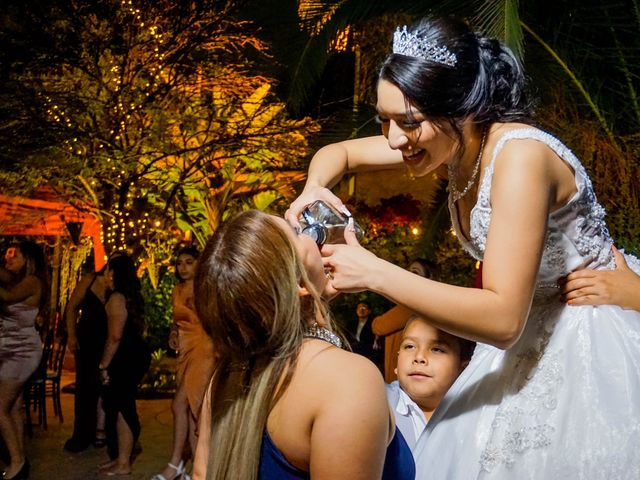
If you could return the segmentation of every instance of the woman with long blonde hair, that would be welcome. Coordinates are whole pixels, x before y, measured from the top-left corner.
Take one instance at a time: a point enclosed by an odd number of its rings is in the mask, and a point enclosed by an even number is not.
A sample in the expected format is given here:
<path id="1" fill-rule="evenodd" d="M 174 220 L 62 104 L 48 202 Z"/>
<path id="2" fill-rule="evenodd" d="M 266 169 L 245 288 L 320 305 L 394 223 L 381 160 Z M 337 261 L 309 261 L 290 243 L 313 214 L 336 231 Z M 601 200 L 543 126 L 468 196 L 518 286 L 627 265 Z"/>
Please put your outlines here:
<path id="1" fill-rule="evenodd" d="M 367 359 L 341 349 L 319 294 L 327 285 L 319 249 L 311 237 L 299 235 L 281 218 L 252 210 L 239 215 L 222 226 L 206 246 L 198 266 L 195 297 L 198 314 L 220 357 L 203 406 L 193 479 L 296 479 L 300 478 L 366 480 L 381 478 L 414 478 L 415 471 L 411 454 L 401 435 L 394 435 L 382 377 L 376 367 Z"/>

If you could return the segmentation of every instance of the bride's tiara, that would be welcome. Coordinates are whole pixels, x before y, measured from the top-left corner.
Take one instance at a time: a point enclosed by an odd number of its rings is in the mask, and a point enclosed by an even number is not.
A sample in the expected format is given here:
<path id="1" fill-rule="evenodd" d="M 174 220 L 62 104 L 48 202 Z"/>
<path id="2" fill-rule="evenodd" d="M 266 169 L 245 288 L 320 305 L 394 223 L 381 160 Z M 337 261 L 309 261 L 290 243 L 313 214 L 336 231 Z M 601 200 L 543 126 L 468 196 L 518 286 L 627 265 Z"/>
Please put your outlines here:
<path id="1" fill-rule="evenodd" d="M 448 50 L 445 46 L 438 46 L 436 43 L 427 41 L 418 35 L 407 31 L 407 27 L 403 25 L 402 30 L 399 26 L 395 31 L 393 39 L 393 53 L 412 57 L 421 58 L 449 66 L 454 67 L 457 62 L 456 55 Z"/>

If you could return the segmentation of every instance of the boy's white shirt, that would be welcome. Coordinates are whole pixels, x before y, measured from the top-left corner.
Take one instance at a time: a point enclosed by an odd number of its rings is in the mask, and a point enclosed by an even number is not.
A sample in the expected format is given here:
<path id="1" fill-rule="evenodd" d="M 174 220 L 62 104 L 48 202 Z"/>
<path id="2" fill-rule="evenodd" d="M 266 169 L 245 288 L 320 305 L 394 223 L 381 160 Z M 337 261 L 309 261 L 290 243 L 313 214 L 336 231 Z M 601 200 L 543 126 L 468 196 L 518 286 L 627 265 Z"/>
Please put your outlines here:
<path id="1" fill-rule="evenodd" d="M 423 411 L 420 408 L 404 391 L 400 386 L 398 380 L 386 385 L 388 401 L 393 410 L 396 421 L 396 424 L 415 456 L 414 449 L 419 438 L 426 429 L 427 421 Z"/>

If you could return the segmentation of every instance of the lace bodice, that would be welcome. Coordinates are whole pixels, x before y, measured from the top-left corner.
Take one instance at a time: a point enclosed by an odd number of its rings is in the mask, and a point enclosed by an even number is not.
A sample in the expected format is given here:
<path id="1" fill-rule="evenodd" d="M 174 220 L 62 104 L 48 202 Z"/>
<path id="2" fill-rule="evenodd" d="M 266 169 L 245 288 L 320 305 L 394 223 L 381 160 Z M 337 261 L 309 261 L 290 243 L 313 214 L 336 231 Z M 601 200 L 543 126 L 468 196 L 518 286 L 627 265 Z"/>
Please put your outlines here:
<path id="1" fill-rule="evenodd" d="M 558 279 L 575 269 L 582 267 L 597 269 L 614 267 L 611 251 L 612 241 L 604 220 L 605 214 L 604 208 L 598 203 L 590 180 L 583 166 L 570 149 L 556 138 L 549 134 L 534 128 L 523 128 L 506 132 L 498 141 L 479 187 L 477 201 L 470 215 L 470 239 L 468 240 L 462 235 L 455 205 L 449 196 L 449 208 L 453 226 L 463 247 L 476 259 L 482 260 L 491 221 L 491 187 L 496 159 L 499 153 L 507 142 L 514 139 L 532 139 L 542 142 L 550 148 L 574 170 L 577 192 L 567 204 L 549 215 L 546 238 L 537 281 L 537 288 L 556 286 Z"/>

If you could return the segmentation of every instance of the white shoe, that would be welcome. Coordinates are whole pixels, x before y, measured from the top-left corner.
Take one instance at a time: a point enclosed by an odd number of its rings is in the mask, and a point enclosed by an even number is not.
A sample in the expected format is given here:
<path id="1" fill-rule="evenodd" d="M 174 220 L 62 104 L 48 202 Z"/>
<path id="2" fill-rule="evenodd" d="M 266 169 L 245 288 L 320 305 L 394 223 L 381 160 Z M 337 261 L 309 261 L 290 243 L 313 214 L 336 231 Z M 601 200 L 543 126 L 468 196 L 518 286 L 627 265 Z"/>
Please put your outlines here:
<path id="1" fill-rule="evenodd" d="M 184 461 L 182 459 L 177 466 L 169 462 L 168 465 L 171 468 L 176 472 L 174 476 L 170 478 L 166 478 L 163 474 L 157 474 L 152 477 L 151 480 L 175 480 L 180 478 L 182 480 L 191 480 L 191 478 L 185 471 L 184 465 Z"/>

